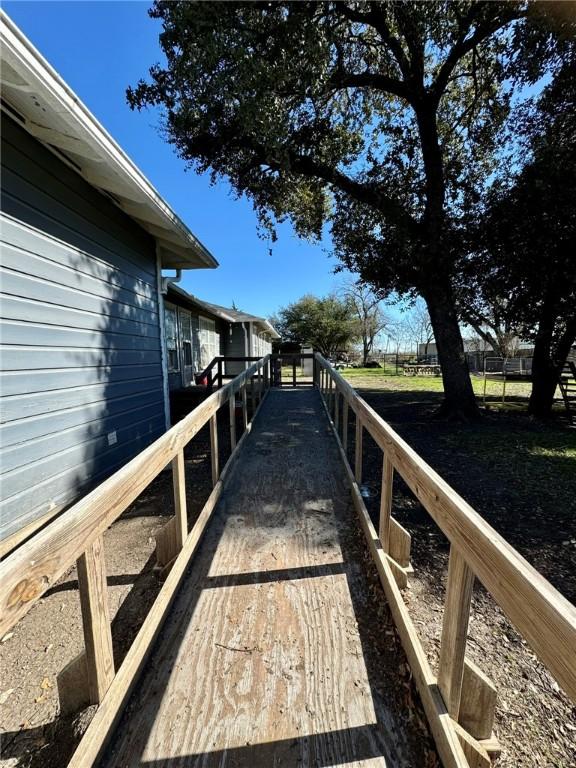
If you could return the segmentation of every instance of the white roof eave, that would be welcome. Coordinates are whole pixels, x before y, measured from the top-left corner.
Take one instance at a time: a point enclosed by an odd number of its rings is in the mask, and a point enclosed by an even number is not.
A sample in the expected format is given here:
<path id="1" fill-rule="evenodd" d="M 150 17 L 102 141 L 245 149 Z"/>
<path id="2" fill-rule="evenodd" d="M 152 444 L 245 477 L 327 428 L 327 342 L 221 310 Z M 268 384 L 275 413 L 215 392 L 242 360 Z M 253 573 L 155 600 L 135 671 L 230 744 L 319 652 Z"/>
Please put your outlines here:
<path id="1" fill-rule="evenodd" d="M 215 268 L 219 263 L 185 225 L 121 148 L 70 88 L 4 12 L 0 11 L 1 56 L 2 66 L 1 74 L 3 97 L 24 119 L 25 128 L 39 140 L 57 149 L 70 158 L 76 170 L 93 186 L 111 194 L 116 204 L 156 239 L 162 259 L 162 266 L 169 269 Z"/>

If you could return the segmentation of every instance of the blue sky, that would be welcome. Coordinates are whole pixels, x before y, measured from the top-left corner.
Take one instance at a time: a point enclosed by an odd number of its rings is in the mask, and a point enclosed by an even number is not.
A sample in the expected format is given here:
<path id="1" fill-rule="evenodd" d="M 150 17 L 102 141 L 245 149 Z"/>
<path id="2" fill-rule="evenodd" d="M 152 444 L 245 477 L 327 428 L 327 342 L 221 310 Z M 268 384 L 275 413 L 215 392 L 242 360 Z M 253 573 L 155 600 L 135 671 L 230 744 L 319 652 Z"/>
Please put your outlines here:
<path id="1" fill-rule="evenodd" d="M 146 14 L 151 2 L 97 2 L 77 0 L 69 2 L 9 0 L 3 3 L 4 9 L 136 163 L 171 206 L 221 263 L 219 269 L 186 271 L 181 286 L 206 300 L 230 306 L 233 300 L 239 308 L 265 317 L 305 293 L 326 294 L 342 282 L 343 276 L 332 274 L 337 262 L 327 254 L 331 243 L 310 244 L 297 238 L 288 224 L 279 227 L 279 239 L 269 256 L 269 243 L 258 238 L 256 217 L 249 202 L 233 198 L 226 183 L 211 187 L 208 179 L 186 170 L 183 163 L 157 132 L 158 116 L 151 112 L 133 113 L 126 104 L 125 89 L 146 74 L 149 66 L 160 58 L 158 39 L 160 25 Z"/>

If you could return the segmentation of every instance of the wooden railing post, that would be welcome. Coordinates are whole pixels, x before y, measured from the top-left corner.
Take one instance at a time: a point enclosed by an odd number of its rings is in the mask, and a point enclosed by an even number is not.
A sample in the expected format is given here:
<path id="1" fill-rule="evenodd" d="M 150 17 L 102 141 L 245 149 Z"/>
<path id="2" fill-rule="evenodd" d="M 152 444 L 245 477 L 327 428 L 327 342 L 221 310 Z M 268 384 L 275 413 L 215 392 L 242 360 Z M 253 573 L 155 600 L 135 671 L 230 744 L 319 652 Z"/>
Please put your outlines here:
<path id="1" fill-rule="evenodd" d="M 469 618 L 474 579 L 474 575 L 463 557 L 455 546 L 451 544 L 440 651 L 438 685 L 449 713 L 454 719 L 458 718 L 460 704 Z"/>
<path id="2" fill-rule="evenodd" d="M 211 461 L 212 483 L 214 487 L 218 481 L 219 475 L 218 437 L 217 422 L 217 412 L 210 419 L 210 439 Z"/>
<path id="3" fill-rule="evenodd" d="M 243 426 L 244 432 L 247 428 L 248 422 L 248 414 L 247 397 L 246 384 L 243 384 L 241 390 L 242 408 Z"/>
<path id="4" fill-rule="evenodd" d="M 255 386 L 254 375 L 252 375 L 249 380 L 250 388 L 250 399 L 251 417 L 251 421 L 253 418 L 256 407 L 256 399 Z"/>
<path id="5" fill-rule="evenodd" d="M 217 367 L 218 375 L 218 388 L 222 388 L 223 381 L 222 360 L 218 359 Z"/>
<path id="6" fill-rule="evenodd" d="M 390 524 L 392 504 L 392 498 L 394 471 L 393 465 L 386 454 L 384 454 L 383 461 L 381 488 L 380 515 L 379 522 L 379 538 L 384 552 L 389 553 L 390 549 Z"/>
<path id="7" fill-rule="evenodd" d="M 173 488 L 174 492 L 175 514 L 175 537 L 176 551 L 173 556 L 177 555 L 182 548 L 188 532 L 187 510 L 185 480 L 185 472 L 184 451 L 182 448 L 172 461 Z"/>
<path id="8" fill-rule="evenodd" d="M 345 454 L 346 453 L 348 444 L 348 420 L 349 410 L 348 401 L 344 395 L 343 411 L 342 420 L 342 443 Z"/>
<path id="9" fill-rule="evenodd" d="M 91 703 L 100 704 L 114 677 L 114 666 L 112 641 L 108 603 L 106 576 L 102 536 L 98 536 L 89 546 L 77 561 L 77 570 L 86 654 L 86 667 L 88 679 L 89 695 Z"/>
<path id="10" fill-rule="evenodd" d="M 232 393 L 229 399 L 229 412 L 230 434 L 231 450 L 233 451 L 236 446 L 236 402 L 235 395 L 236 394 Z"/>
<path id="11" fill-rule="evenodd" d="M 327 399 L 327 403 L 328 413 L 330 414 L 332 410 L 333 387 L 333 381 L 331 376 L 329 376 L 328 386 Z"/>
<path id="12" fill-rule="evenodd" d="M 334 397 L 334 423 L 336 431 L 338 434 L 339 426 L 339 392 L 336 386 Z"/>
<path id="13" fill-rule="evenodd" d="M 355 478 L 359 487 L 363 479 L 362 478 L 363 446 L 362 447 L 363 431 L 362 423 L 358 412 L 356 412 L 356 421 L 355 444 Z"/>

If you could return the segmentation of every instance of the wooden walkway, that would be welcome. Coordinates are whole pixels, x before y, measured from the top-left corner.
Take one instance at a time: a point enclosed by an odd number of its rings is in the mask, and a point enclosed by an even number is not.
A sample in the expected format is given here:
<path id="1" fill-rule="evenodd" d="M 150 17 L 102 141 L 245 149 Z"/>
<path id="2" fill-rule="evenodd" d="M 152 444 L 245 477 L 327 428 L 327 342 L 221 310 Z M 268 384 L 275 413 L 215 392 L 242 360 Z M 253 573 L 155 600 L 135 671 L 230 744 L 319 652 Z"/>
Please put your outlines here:
<path id="1" fill-rule="evenodd" d="M 311 766 L 424 766 L 428 741 L 405 711 L 397 669 L 402 657 L 390 626 L 386 626 L 369 596 L 363 544 L 344 469 L 317 390 L 270 390 L 225 487 L 199 550 L 190 567 L 156 645 L 100 765 L 110 768 L 242 767 Z"/>
<path id="2" fill-rule="evenodd" d="M 466 657 L 473 584 L 478 579 L 562 689 L 576 703 L 576 610 L 400 437 L 318 353 L 312 357 L 315 389 L 269 389 L 278 356 L 266 355 L 210 395 L 198 407 L 120 469 L 0 562 L 0 637 L 6 635 L 76 561 L 84 632 L 84 651 L 60 674 L 59 694 L 74 684 L 85 701 L 99 705 L 69 764 L 70 768 L 114 767 L 163 768 L 229 768 L 387 766 L 422 768 L 436 764 L 429 733 L 445 768 L 488 768 L 501 749 L 493 732 L 497 690 L 487 676 Z M 168 465 L 172 468 L 175 514 L 157 536 L 157 564 L 170 571 L 121 665 L 115 669 L 110 626 L 103 533 Z M 410 568 L 410 536 L 393 515 L 393 478 L 398 475 L 451 543 L 437 672 L 433 671 L 402 595 Z M 188 529 L 184 449 L 204 425 L 209 428 L 213 489 L 193 527 Z M 361 493 L 364 435 L 383 452 L 378 529 L 370 518 Z M 221 471 L 218 460 L 218 412 L 228 408 L 232 454 Z M 355 432 L 353 470 L 344 449 L 351 427 Z M 236 399 L 241 398 L 243 434 L 237 441 Z M 408 674 L 418 691 L 428 726 L 423 723 Z"/>

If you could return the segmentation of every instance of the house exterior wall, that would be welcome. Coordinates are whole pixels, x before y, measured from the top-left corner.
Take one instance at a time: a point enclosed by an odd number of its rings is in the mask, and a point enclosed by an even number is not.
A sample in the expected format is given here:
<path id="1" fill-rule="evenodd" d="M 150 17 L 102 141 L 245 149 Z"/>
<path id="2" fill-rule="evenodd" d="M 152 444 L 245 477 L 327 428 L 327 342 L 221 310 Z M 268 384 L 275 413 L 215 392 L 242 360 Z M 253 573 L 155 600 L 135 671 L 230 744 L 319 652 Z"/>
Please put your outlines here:
<path id="1" fill-rule="evenodd" d="M 223 350 L 227 324 L 221 320 L 182 298 L 177 292 L 170 291 L 164 301 L 165 313 L 165 332 L 168 351 L 168 374 L 169 390 L 174 391 L 194 383 L 194 376 L 206 368 L 214 357 L 225 354 Z M 185 366 L 186 360 L 184 321 L 189 315 L 191 322 L 191 354 L 192 362 L 191 366 Z M 176 317 L 176 326 L 172 319 Z"/>
<path id="2" fill-rule="evenodd" d="M 259 328 L 254 322 L 232 323 L 225 336 L 226 340 L 223 354 L 227 357 L 262 357 L 271 352 L 272 346 L 268 333 Z M 226 367 L 226 375 L 236 375 L 248 367 L 248 363 L 236 362 L 227 362 Z"/>
<path id="3" fill-rule="evenodd" d="M 254 324 L 251 324 L 252 335 L 251 336 L 252 340 L 251 349 L 251 355 L 257 357 L 263 357 L 271 352 L 272 346 L 268 333 Z"/>
<path id="4" fill-rule="evenodd" d="M 224 340 L 224 349 L 223 353 L 225 357 L 245 357 L 249 355 L 246 346 L 247 338 L 243 323 L 230 323 L 223 336 Z M 240 362 L 227 362 L 225 365 L 225 371 L 226 375 L 237 375 L 243 371 L 248 366 L 244 363 Z"/>
<path id="5" fill-rule="evenodd" d="M 157 269 L 154 240 L 114 205 L 14 121 L 2 115 L 2 241 L 1 400 L 0 452 L 2 489 L 0 539 L 5 539 L 35 520 L 74 501 L 83 491 L 104 479 L 160 435 L 165 428 Z"/>

